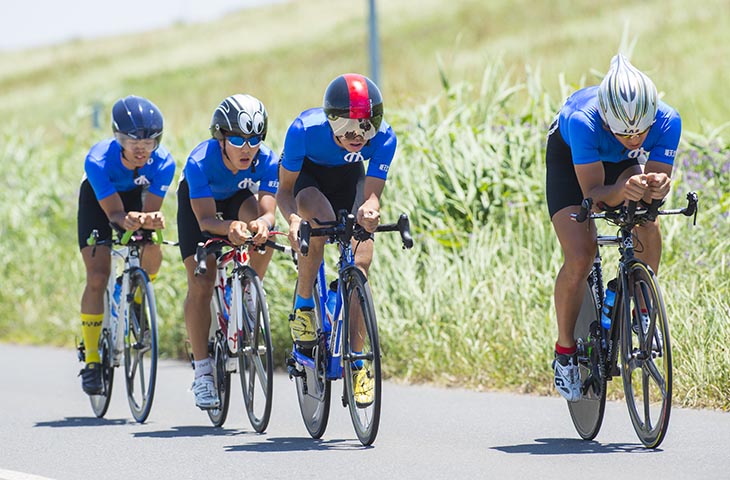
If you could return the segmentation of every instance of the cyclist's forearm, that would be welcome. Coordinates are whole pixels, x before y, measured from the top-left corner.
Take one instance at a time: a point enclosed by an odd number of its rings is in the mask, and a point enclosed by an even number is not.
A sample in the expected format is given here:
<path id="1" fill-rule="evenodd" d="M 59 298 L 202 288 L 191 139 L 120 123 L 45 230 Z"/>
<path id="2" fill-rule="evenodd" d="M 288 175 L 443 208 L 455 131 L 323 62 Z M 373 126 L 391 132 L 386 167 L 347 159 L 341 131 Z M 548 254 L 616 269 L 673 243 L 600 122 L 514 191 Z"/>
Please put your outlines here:
<path id="1" fill-rule="evenodd" d="M 276 199 L 278 207 L 286 221 L 290 223 L 290 216 L 297 213 L 296 202 L 294 199 L 293 194 L 290 192 L 280 190 L 277 194 Z"/>

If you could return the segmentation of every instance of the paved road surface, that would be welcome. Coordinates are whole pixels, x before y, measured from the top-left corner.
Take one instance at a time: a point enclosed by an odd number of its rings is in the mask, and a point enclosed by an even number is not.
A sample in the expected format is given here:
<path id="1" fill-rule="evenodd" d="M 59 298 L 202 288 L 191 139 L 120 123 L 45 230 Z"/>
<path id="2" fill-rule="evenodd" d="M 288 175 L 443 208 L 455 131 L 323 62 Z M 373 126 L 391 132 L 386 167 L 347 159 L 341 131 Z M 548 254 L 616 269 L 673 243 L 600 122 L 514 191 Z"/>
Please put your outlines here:
<path id="1" fill-rule="evenodd" d="M 71 350 L 21 347 L 0 343 L 0 365 L 3 372 L 0 399 L 0 479 L 31 480 L 39 476 L 58 480 L 139 478 L 157 480 L 198 478 L 263 479 L 292 477 L 341 478 L 351 473 L 373 479 L 476 478 L 561 478 L 565 476 L 614 479 L 622 474 L 637 478 L 729 478 L 730 413 L 673 409 L 668 436 L 658 451 L 644 450 L 635 436 L 623 403 L 609 403 L 603 427 L 595 442 L 581 441 L 575 434 L 564 402 L 560 399 L 385 383 L 381 430 L 373 447 L 362 448 L 353 432 L 346 409 L 339 405 L 340 382 L 335 383 L 330 424 L 321 441 L 309 438 L 299 415 L 293 384 L 283 375 L 276 375 L 272 418 L 266 434 L 253 433 L 244 411 L 237 376 L 229 418 L 223 428 L 212 428 L 206 414 L 194 407 L 192 393 L 188 392 L 193 370 L 183 362 L 161 361 L 157 392 L 150 418 L 144 426 L 134 423 L 128 409 L 122 382 L 116 381 L 110 408 L 104 420 L 95 418 L 75 376 L 79 368 Z"/>

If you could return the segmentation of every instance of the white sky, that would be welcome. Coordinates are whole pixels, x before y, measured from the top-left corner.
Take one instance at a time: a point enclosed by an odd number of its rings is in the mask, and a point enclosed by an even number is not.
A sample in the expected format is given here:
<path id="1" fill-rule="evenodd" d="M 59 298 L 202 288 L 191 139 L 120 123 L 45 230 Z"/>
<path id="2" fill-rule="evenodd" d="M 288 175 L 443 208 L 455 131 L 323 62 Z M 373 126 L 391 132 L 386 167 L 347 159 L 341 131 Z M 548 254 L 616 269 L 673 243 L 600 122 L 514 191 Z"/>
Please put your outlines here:
<path id="1" fill-rule="evenodd" d="M 13 50 L 57 43 L 78 38 L 89 38 L 148 30 L 182 22 L 186 23 L 203 22 L 217 18 L 228 12 L 273 3 L 282 2 L 287 0 L 125 0 L 121 1 L 97 0 L 3 0 L 0 17 L 0 50 Z"/>

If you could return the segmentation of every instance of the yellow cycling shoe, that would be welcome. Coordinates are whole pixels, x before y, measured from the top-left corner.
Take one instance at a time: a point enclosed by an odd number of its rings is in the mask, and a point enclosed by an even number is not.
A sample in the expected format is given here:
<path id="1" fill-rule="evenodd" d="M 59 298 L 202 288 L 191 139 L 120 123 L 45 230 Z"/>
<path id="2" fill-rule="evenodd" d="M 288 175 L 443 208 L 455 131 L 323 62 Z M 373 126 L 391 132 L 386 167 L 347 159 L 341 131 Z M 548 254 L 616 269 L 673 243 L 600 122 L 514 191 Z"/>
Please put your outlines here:
<path id="1" fill-rule="evenodd" d="M 364 408 L 372 404 L 374 400 L 374 380 L 368 369 L 363 368 L 353 372 L 353 376 L 354 396 L 356 405 L 361 408 Z"/>
<path id="2" fill-rule="evenodd" d="M 312 309 L 304 307 L 306 308 L 296 309 L 294 313 L 290 316 L 289 323 L 290 328 L 293 341 L 297 346 L 310 348 L 316 346 L 317 342 L 317 338 L 314 326 L 314 313 Z"/>

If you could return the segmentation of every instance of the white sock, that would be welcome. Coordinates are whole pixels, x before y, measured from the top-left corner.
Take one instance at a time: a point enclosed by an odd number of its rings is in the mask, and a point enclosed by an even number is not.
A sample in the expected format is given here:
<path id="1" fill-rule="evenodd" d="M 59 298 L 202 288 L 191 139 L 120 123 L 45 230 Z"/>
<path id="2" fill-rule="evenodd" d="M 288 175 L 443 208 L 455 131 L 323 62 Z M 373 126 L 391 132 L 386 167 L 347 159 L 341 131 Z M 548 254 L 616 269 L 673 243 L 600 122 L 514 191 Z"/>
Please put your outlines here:
<path id="1" fill-rule="evenodd" d="M 193 360 L 195 375 L 196 379 L 204 375 L 212 375 L 213 371 L 212 360 L 209 356 L 208 358 L 201 360 Z"/>

